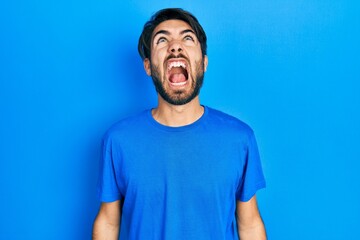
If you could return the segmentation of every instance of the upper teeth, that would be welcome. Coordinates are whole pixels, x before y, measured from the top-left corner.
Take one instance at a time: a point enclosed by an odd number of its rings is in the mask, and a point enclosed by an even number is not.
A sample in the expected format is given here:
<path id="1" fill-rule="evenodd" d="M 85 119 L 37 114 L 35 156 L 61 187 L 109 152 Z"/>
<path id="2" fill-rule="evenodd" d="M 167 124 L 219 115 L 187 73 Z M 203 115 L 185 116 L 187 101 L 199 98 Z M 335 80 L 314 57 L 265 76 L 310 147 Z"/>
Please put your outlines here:
<path id="1" fill-rule="evenodd" d="M 174 67 L 181 67 L 186 69 L 186 64 L 184 62 L 180 61 L 173 61 L 175 62 L 170 62 L 170 64 L 168 66 L 168 70 L 169 70 Z"/>

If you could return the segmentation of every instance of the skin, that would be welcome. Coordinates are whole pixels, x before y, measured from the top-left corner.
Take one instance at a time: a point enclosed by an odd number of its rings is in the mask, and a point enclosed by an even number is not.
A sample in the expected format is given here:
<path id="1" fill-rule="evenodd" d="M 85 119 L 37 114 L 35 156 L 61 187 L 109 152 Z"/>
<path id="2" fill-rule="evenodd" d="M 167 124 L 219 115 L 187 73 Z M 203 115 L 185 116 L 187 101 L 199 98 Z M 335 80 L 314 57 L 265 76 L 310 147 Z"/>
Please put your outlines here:
<path id="1" fill-rule="evenodd" d="M 255 194 L 248 202 L 237 201 L 236 210 L 237 226 L 239 235 L 239 239 L 244 240 L 267 240 L 265 228 L 259 212 Z"/>
<path id="2" fill-rule="evenodd" d="M 148 58 L 144 60 L 144 69 L 150 77 L 152 73 L 152 69 L 151 65 L 156 66 L 160 75 L 163 87 L 169 95 L 174 96 L 177 92 L 181 91 L 183 96 L 189 95 L 194 90 L 192 86 L 196 80 L 197 70 L 202 61 L 204 67 L 200 70 L 206 71 L 208 63 L 208 57 L 202 55 L 200 43 L 198 41 L 195 34 L 187 31 L 189 30 L 193 31 L 191 27 L 185 22 L 178 20 L 169 20 L 163 22 L 156 27 L 153 32 L 153 39 L 151 47 L 151 62 Z M 189 103 L 181 105 L 174 105 L 167 102 L 158 93 L 158 107 L 151 112 L 156 121 L 168 126 L 181 126 L 191 124 L 202 116 L 204 110 L 200 103 L 198 95 L 191 101 Z M 186 85 L 178 87 L 171 85 L 167 75 L 167 57 L 171 55 L 177 56 L 180 54 L 184 55 L 183 60 L 187 61 L 189 77 Z M 189 37 L 193 39 L 191 41 Z"/>
<path id="3" fill-rule="evenodd" d="M 192 34 L 193 29 L 186 23 L 180 20 L 168 20 L 161 23 L 154 29 L 151 46 L 151 55 L 150 59 L 146 58 L 143 63 L 147 75 L 157 78 L 163 89 L 169 97 L 176 99 L 184 99 L 192 94 L 200 71 L 205 73 L 208 63 L 208 57 L 202 55 L 200 43 L 193 32 Z M 201 117 L 204 111 L 203 107 L 200 105 L 199 96 L 195 96 L 191 101 L 181 105 L 175 105 L 168 102 L 158 93 L 158 106 L 152 112 L 154 119 L 164 125 L 175 127 L 187 125 L 193 123 Z M 236 214 L 238 226 L 239 237 L 243 240 L 264 240 L 266 237 L 264 225 L 259 213 L 255 196 L 246 202 L 237 201 L 236 206 Z M 118 239 L 119 235 L 121 212 L 120 201 L 109 203 L 102 203 L 98 214 L 94 222 L 93 235 L 93 240 Z M 184 85 L 176 86 L 169 81 L 169 75 L 167 69 L 168 61 L 174 60 L 168 56 L 178 56 L 181 55 L 181 60 L 186 62 L 189 77 Z"/>
<path id="4" fill-rule="evenodd" d="M 95 240 L 118 240 L 119 234 L 121 214 L 120 200 L 108 203 L 103 202 L 100 207 L 98 214 L 94 222 L 93 228 L 92 239 Z"/>

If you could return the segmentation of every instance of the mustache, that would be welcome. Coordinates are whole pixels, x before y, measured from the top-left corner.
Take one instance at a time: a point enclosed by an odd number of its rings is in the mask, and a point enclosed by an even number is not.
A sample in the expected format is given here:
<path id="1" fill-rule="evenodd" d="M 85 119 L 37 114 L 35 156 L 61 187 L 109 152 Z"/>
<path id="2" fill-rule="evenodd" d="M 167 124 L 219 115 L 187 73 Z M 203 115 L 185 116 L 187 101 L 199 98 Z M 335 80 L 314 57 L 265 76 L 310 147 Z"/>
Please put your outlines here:
<path id="1" fill-rule="evenodd" d="M 189 61 L 187 57 L 181 53 L 177 54 L 179 55 L 171 54 L 166 58 L 166 62 L 167 61 L 173 58 L 183 58 L 188 61 Z"/>

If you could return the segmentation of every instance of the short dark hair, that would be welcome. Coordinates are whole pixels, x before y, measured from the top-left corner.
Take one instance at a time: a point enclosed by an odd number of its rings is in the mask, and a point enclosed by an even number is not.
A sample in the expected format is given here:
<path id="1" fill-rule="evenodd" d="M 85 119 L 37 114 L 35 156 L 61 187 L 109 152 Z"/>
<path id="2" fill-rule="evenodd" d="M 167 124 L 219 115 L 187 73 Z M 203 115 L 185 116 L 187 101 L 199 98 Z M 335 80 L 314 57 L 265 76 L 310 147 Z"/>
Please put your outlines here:
<path id="1" fill-rule="evenodd" d="M 207 48 L 207 38 L 205 33 L 202 27 L 195 16 L 191 14 L 191 13 L 180 8 L 168 8 L 157 11 L 144 26 L 143 30 L 140 36 L 138 43 L 138 51 L 142 59 L 149 58 L 150 60 L 151 48 L 151 40 L 154 29 L 161 23 L 167 20 L 181 20 L 185 22 L 190 25 L 190 26 L 194 31 L 197 38 L 200 43 L 202 54 L 206 56 Z"/>

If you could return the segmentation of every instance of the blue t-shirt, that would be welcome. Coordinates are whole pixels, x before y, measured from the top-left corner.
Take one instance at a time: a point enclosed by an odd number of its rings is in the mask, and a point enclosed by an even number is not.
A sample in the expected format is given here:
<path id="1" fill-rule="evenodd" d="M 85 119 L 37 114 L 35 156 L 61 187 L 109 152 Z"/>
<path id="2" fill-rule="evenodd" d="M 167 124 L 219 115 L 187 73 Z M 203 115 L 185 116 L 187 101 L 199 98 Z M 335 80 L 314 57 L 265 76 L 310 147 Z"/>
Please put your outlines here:
<path id="1" fill-rule="evenodd" d="M 218 111 L 205 106 L 203 116 L 192 124 L 180 127 L 171 127 L 163 125 L 154 120 L 151 114 L 151 110 L 147 110 L 136 116 L 127 118 L 114 125 L 104 136 L 101 170 L 98 190 L 101 201 L 108 202 L 123 199 L 120 240 L 158 240 L 163 239 L 172 240 L 176 239 L 197 240 L 223 239 L 228 240 L 238 239 L 235 214 L 236 200 L 247 201 L 255 194 L 258 189 L 265 187 L 265 183 L 256 142 L 252 129 L 240 120 Z"/>

